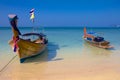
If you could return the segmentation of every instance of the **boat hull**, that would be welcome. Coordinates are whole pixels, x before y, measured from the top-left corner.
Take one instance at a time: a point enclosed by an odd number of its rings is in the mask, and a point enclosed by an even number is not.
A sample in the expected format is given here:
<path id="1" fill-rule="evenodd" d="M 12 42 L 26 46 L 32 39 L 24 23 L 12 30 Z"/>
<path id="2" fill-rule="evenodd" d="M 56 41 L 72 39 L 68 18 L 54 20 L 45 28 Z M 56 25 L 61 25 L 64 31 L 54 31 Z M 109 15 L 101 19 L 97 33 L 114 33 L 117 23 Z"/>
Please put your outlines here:
<path id="1" fill-rule="evenodd" d="M 90 40 L 92 41 L 88 40 L 86 39 L 88 38 L 84 38 L 83 36 L 83 38 L 85 41 L 93 46 L 100 47 L 98 48 L 109 49 L 114 47 L 108 44 L 110 43 L 106 41 L 99 42 L 97 42 Z"/>
<path id="2" fill-rule="evenodd" d="M 24 63 L 24 60 L 30 57 L 35 56 L 41 54 L 42 54 L 42 53 L 46 48 L 46 44 L 37 43 L 26 40 L 22 39 L 20 39 L 17 41 L 17 45 L 18 47 L 16 52 L 20 59 L 21 64 L 23 61 Z M 14 41 L 12 40 L 8 42 L 10 43 L 8 44 L 10 44 L 13 49 L 14 47 Z"/>

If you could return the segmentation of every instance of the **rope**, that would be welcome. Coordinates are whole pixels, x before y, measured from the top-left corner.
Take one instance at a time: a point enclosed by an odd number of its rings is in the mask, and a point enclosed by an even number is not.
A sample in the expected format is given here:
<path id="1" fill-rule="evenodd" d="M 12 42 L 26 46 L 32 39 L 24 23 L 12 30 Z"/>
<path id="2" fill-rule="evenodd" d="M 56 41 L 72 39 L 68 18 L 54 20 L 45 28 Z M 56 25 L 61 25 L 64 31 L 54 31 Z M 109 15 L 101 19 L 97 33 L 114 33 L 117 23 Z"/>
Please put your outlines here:
<path id="1" fill-rule="evenodd" d="M 1 72 L 11 63 L 9 62 L 13 62 L 11 61 L 18 55 L 16 55 L 6 64 L 0 71 Z"/>

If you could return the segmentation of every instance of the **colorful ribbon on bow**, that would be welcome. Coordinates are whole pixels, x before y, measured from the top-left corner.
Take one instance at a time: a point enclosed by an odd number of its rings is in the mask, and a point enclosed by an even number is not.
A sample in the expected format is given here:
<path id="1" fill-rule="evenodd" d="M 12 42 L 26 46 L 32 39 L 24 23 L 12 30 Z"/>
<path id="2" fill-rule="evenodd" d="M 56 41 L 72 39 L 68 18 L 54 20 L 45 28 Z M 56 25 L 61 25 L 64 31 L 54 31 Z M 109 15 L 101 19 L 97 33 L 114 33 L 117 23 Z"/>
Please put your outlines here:
<path id="1" fill-rule="evenodd" d="M 16 52 L 18 47 L 17 42 L 19 39 L 18 35 L 17 37 L 13 37 L 14 44 L 14 48 L 13 51 Z"/>

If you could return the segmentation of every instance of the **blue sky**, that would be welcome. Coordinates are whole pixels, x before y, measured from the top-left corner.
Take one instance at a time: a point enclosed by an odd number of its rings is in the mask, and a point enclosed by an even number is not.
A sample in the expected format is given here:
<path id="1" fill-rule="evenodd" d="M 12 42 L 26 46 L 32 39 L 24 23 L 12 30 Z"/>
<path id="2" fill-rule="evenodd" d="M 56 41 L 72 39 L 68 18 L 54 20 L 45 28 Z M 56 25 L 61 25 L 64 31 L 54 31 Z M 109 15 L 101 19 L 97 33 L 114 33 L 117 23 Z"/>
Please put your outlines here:
<path id="1" fill-rule="evenodd" d="M 86 26 L 97 27 L 112 26 L 120 24 L 120 0 L 0 0 L 0 26 L 10 26 L 8 19 L 8 14 L 17 14 L 19 18 L 18 26 L 31 26 L 33 25 L 30 20 L 29 17 L 30 17 L 29 12 L 32 8 L 35 8 L 35 26 L 51 26 L 55 27 L 59 26 Z"/>

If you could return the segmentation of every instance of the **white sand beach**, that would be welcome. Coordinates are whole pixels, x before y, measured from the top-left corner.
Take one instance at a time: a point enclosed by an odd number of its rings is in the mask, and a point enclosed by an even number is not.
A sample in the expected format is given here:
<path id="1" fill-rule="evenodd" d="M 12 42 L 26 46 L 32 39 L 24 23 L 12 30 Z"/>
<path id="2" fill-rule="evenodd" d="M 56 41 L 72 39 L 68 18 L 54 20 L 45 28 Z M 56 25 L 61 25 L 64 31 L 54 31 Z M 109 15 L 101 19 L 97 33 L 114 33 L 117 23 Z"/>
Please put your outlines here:
<path id="1" fill-rule="evenodd" d="M 16 56 L 10 63 L 0 74 L 0 76 L 1 80 L 119 80 L 120 78 L 119 73 L 120 75 L 120 65 L 119 56 L 118 56 L 120 51 L 111 52 L 111 51 L 101 49 L 93 47 L 92 48 L 88 46 L 84 46 L 84 47 L 82 50 L 82 51 L 78 48 L 73 48 L 70 50 L 66 48 L 65 48 L 58 50 L 57 49 L 57 53 L 56 57 L 50 60 L 48 58 L 49 55 L 47 50 L 46 52 L 45 50 L 44 54 L 28 59 L 23 63 L 19 63 L 19 58 Z M 100 52 L 98 53 L 95 52 Z M 66 53 L 68 54 L 65 54 Z"/>

